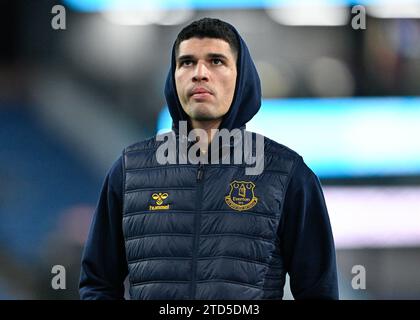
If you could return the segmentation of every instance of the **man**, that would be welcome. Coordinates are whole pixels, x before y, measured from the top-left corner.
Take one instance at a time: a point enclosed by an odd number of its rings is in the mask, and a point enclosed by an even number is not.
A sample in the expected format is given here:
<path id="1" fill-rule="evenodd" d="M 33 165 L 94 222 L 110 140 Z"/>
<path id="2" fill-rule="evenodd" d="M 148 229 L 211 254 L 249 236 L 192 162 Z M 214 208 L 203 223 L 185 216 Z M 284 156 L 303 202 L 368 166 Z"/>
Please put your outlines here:
<path id="1" fill-rule="evenodd" d="M 334 243 L 327 210 L 319 180 L 297 153 L 267 138 L 263 144 L 264 170 L 257 175 L 246 175 L 244 163 L 196 163 L 192 161 L 162 164 L 156 159 L 163 142 L 155 137 L 127 147 L 106 177 L 83 256 L 80 286 L 81 299 L 122 299 L 124 294 L 123 281 L 128 274 L 131 299 L 282 299 L 286 272 L 290 275 L 291 290 L 295 299 L 338 299 L 338 292 Z M 200 155 L 210 159 L 210 148 L 215 142 L 215 128 L 245 133 L 245 124 L 259 111 L 261 100 L 260 80 L 246 45 L 234 27 L 220 20 L 206 18 L 194 22 L 180 32 L 173 47 L 171 67 L 166 81 L 165 95 L 173 121 L 173 135 L 179 148 L 193 129 L 203 129 L 210 139 L 201 141 Z M 238 144 L 230 141 L 221 145 L 222 150 L 231 152 Z M 182 130 L 182 121 L 187 121 L 187 133 Z M 187 144 L 189 151 L 193 146 L 190 140 Z"/>

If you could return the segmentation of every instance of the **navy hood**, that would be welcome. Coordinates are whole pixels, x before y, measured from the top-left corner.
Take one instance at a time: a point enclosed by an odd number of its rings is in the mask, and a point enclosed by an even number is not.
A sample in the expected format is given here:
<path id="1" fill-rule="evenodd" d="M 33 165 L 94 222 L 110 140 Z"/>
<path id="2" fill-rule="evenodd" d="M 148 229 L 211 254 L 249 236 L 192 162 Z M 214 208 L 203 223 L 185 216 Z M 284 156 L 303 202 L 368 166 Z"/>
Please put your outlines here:
<path id="1" fill-rule="evenodd" d="M 260 108 L 261 104 L 261 89 L 260 80 L 256 69 L 247 47 L 244 41 L 235 28 L 229 24 L 230 28 L 233 30 L 239 41 L 239 46 L 237 64 L 237 76 L 234 97 L 229 110 L 225 115 L 218 129 L 225 128 L 229 130 L 244 127 L 247 122 L 250 121 Z M 176 68 L 175 51 L 175 43 L 172 48 L 171 61 L 171 65 L 166 80 L 164 93 L 173 122 L 172 127 L 174 131 L 178 132 L 179 121 L 185 121 L 189 119 L 188 115 L 183 110 L 178 98 L 175 84 L 174 73 Z"/>

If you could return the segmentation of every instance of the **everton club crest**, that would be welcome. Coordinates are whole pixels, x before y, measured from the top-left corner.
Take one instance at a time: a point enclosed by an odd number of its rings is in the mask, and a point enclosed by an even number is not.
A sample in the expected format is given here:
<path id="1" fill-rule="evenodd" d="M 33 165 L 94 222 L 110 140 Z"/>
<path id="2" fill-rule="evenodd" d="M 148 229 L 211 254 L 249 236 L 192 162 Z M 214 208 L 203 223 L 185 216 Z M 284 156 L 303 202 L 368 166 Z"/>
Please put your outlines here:
<path id="1" fill-rule="evenodd" d="M 248 181 L 235 181 L 230 182 L 230 191 L 228 196 L 225 196 L 225 201 L 229 207 L 235 210 L 240 211 L 248 210 L 255 206 L 258 202 L 258 198 L 254 194 L 255 183 Z"/>

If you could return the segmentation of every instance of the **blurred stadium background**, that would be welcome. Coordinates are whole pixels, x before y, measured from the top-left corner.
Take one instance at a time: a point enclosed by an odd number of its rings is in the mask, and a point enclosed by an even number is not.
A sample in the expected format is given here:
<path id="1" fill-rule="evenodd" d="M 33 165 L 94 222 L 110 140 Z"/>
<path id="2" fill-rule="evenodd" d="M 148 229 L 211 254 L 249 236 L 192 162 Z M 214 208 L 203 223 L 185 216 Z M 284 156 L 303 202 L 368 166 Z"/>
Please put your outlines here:
<path id="1" fill-rule="evenodd" d="M 170 125 L 163 95 L 163 90 L 172 43 L 182 26 L 195 19 L 207 16 L 220 18 L 235 25 L 248 43 L 262 80 L 264 100 L 261 111 L 248 127 L 290 147 L 300 153 L 322 180 L 336 243 L 341 299 L 420 299 L 420 79 L 420 1 L 320 1 L 243 0 L 125 1 L 100 0 L 34 1 L 0 1 L 0 299 L 78 299 L 77 287 L 81 254 L 104 175 L 126 145 L 150 136 Z M 67 290 L 51 290 L 52 265 L 64 265 L 67 271 Z M 55 30 L 51 27 L 52 7 L 58 4 L 66 7 L 66 30 Z M 352 267 L 360 264 L 366 268 L 366 290 L 352 289 Z M 352 8 L 362 4 L 366 10 L 366 30 L 352 29 Z M 290 291 L 286 290 L 285 298 L 291 299 Z"/>

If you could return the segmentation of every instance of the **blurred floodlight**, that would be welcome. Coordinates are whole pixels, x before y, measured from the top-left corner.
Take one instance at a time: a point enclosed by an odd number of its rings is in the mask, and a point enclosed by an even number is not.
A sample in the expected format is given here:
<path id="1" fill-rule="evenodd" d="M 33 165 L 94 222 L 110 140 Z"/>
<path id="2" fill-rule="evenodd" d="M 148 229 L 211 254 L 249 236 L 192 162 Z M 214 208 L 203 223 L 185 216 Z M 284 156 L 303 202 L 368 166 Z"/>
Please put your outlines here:
<path id="1" fill-rule="evenodd" d="M 412 0 L 413 1 L 392 1 L 389 0 L 385 1 L 378 1 L 373 4 L 366 7 L 366 10 L 369 15 L 378 18 L 388 19 L 391 18 L 420 18 L 420 2 Z"/>
<path id="2" fill-rule="evenodd" d="M 106 10 L 101 12 L 104 18 L 110 22 L 114 24 L 121 25 L 147 25 L 152 24 L 163 19 L 164 14 L 164 10 L 158 7 L 153 8 L 141 9 L 120 9 Z"/>
<path id="3" fill-rule="evenodd" d="M 333 5 L 316 1 L 313 3 L 300 1 L 296 4 L 292 3 L 278 7 L 266 9 L 267 14 L 276 22 L 284 25 L 297 26 L 335 26 L 346 25 L 349 20 L 349 11 L 346 6 L 338 5 Z"/>
<path id="4" fill-rule="evenodd" d="M 96 14 L 91 17 L 84 19 L 79 23 L 74 26 L 70 32 L 68 39 L 64 44 L 63 50 L 79 67 L 93 75 L 108 79 L 123 81 L 134 79 L 145 67 L 141 69 L 134 67 L 140 65 L 147 65 L 146 60 L 150 59 L 150 55 L 148 43 L 156 36 L 156 30 L 153 26 L 137 27 L 128 27 L 109 23 L 98 14 Z"/>
<path id="5" fill-rule="evenodd" d="M 183 24 L 187 22 L 192 19 L 195 13 L 193 9 L 187 8 L 180 8 L 182 9 L 172 10 L 173 11 L 167 10 L 166 9 L 164 17 L 159 21 L 157 21 L 158 24 L 163 25 L 178 25 Z"/>
<path id="6" fill-rule="evenodd" d="M 263 60 L 259 60 L 261 61 L 256 61 L 256 66 L 261 79 L 263 98 L 274 98 L 283 97 L 288 95 L 292 92 L 294 85 L 294 80 L 295 76 L 292 70 L 288 64 L 284 63 L 279 66 Z"/>
<path id="7" fill-rule="evenodd" d="M 148 25 L 152 24 L 169 25 L 177 25 L 185 23 L 193 17 L 194 11 L 188 8 L 175 10 L 168 10 L 156 6 L 140 9 L 124 9 L 108 10 L 101 12 L 105 19 L 114 24 L 121 25 Z"/>
<path id="8" fill-rule="evenodd" d="M 335 96 L 352 96 L 353 94 L 355 85 L 353 77 L 348 67 L 340 60 L 328 57 L 321 57 L 313 62 L 308 71 L 307 77 L 311 91 L 317 96 L 324 96 L 328 97 Z"/>
<path id="9" fill-rule="evenodd" d="M 93 12 L 98 11 L 103 15 L 106 20 L 114 24 L 127 26 L 138 25 L 140 26 L 153 24 L 170 25 L 174 25 L 181 24 L 191 19 L 194 13 L 189 0 L 166 1 L 160 0 L 144 0 L 140 1 L 136 0 L 87 0 L 80 2 L 76 0 L 67 0 L 66 2 L 73 8 L 83 11 Z"/>

